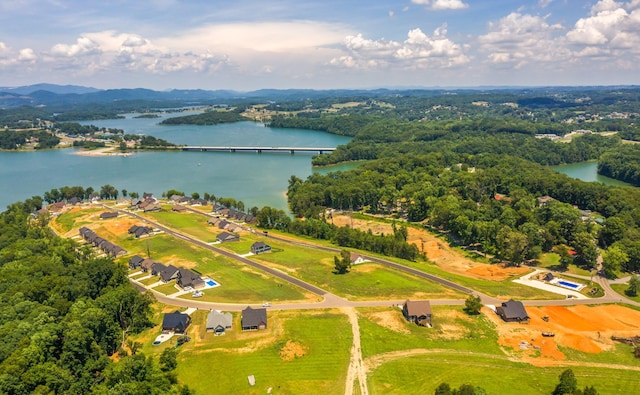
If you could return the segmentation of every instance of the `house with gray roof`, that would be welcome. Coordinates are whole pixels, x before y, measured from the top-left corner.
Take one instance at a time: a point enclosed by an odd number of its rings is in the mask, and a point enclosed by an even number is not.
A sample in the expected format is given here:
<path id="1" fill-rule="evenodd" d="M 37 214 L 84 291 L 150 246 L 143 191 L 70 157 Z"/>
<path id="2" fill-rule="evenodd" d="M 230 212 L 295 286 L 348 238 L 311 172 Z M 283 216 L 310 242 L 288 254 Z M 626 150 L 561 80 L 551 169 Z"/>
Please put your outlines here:
<path id="1" fill-rule="evenodd" d="M 504 302 L 499 306 L 496 307 L 496 313 L 506 322 L 525 322 L 529 320 L 529 317 L 526 311 L 522 302 L 511 299 L 510 301 Z"/>
<path id="2" fill-rule="evenodd" d="M 191 322 L 191 317 L 187 314 L 180 313 L 178 310 L 173 313 L 165 313 L 163 320 L 162 327 L 162 331 L 165 332 L 184 333 L 188 327 Z"/>
<path id="3" fill-rule="evenodd" d="M 232 313 L 223 313 L 219 311 L 213 310 L 207 315 L 206 328 L 206 332 L 213 332 L 216 336 L 223 335 L 225 331 L 232 328 Z"/>
<path id="4" fill-rule="evenodd" d="M 267 316 L 265 308 L 258 308 L 254 309 L 249 306 L 242 311 L 241 325 L 243 331 L 267 329 Z"/>
<path id="5" fill-rule="evenodd" d="M 239 241 L 240 237 L 239 235 L 230 233 L 228 232 L 223 232 L 217 236 L 216 239 L 218 242 L 222 242 Z"/>

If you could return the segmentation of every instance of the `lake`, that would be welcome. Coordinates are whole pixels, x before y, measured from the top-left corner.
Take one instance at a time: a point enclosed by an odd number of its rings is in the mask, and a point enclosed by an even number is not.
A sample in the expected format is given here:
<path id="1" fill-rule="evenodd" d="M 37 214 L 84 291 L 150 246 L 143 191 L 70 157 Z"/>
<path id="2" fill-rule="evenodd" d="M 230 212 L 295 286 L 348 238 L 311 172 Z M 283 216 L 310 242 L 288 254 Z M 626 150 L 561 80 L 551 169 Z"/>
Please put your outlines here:
<path id="1" fill-rule="evenodd" d="M 315 169 L 311 165 L 311 154 L 255 153 L 172 152 L 152 151 L 139 152 L 126 157 L 118 156 L 91 157 L 75 155 L 75 149 L 60 149 L 37 152 L 0 152 L 0 208 L 4 209 L 8 205 L 62 186 L 91 186 L 98 191 L 102 185 L 109 184 L 120 190 L 125 189 L 130 192 L 151 192 L 158 196 L 170 189 L 180 190 L 188 194 L 207 192 L 219 197 L 231 197 L 244 202 L 247 209 L 253 206 L 261 207 L 266 205 L 288 211 L 285 194 L 290 176 L 295 175 L 303 179 L 315 172 L 325 173 L 331 171 L 351 169 L 357 165 L 351 164 Z M 166 114 L 161 118 L 134 118 L 130 113 L 124 119 L 81 122 L 98 126 L 122 129 L 131 134 L 141 133 L 164 139 L 177 144 L 197 145 L 296 146 L 300 147 L 309 146 L 334 147 L 348 142 L 351 138 L 317 131 L 269 128 L 259 123 L 245 122 L 212 126 L 161 126 L 157 124 L 165 117 L 183 114 Z"/>
<path id="2" fill-rule="evenodd" d="M 553 166 L 549 166 L 553 169 L 559 172 L 580 180 L 590 182 L 594 181 L 613 186 L 632 186 L 630 184 L 597 174 L 597 162 L 589 161 L 591 162 L 583 162 Z"/>

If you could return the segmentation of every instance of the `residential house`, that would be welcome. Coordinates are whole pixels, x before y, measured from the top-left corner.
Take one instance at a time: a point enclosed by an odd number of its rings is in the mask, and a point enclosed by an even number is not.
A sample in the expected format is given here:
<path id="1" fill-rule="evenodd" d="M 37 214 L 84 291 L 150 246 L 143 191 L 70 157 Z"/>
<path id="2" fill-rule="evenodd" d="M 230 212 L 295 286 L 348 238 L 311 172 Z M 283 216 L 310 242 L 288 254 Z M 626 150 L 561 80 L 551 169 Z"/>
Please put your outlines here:
<path id="1" fill-rule="evenodd" d="M 101 213 L 99 217 L 103 220 L 106 219 L 115 218 L 118 216 L 118 212 L 112 211 L 108 211 L 110 212 L 105 212 Z"/>
<path id="2" fill-rule="evenodd" d="M 147 272 L 152 271 L 152 267 L 157 263 L 150 258 L 145 258 L 140 264 L 140 268 L 143 272 Z"/>
<path id="3" fill-rule="evenodd" d="M 529 320 L 529 317 L 521 301 L 510 300 L 502 303 L 502 305 L 496 307 L 496 313 L 506 322 L 524 322 Z"/>
<path id="4" fill-rule="evenodd" d="M 366 262 L 370 262 L 370 260 L 359 254 L 352 252 L 350 254 L 350 261 L 352 265 L 360 264 Z"/>
<path id="5" fill-rule="evenodd" d="M 413 301 L 407 300 L 403 305 L 403 315 L 408 321 L 416 323 L 417 325 L 426 326 L 431 326 L 432 322 L 432 312 L 431 307 L 429 301 Z"/>
<path id="6" fill-rule="evenodd" d="M 187 314 L 180 313 L 178 310 L 173 313 L 165 313 L 163 320 L 162 327 L 162 332 L 186 333 L 185 332 L 191 322 L 191 317 Z"/>
<path id="7" fill-rule="evenodd" d="M 135 269 L 140 268 L 141 263 L 144 261 L 144 258 L 143 258 L 138 255 L 134 255 L 134 256 L 130 258 L 128 262 L 130 270 L 131 269 Z"/>
<path id="8" fill-rule="evenodd" d="M 545 196 L 539 197 L 537 199 L 538 205 L 541 206 L 545 205 L 550 202 L 557 200 L 555 199 L 550 196 L 546 195 Z"/>
<path id="9" fill-rule="evenodd" d="M 82 199 L 74 196 L 75 197 L 71 197 L 73 198 L 68 199 L 67 203 L 71 205 L 76 205 L 81 203 L 82 201 Z"/>
<path id="10" fill-rule="evenodd" d="M 206 222 L 211 225 L 216 225 L 219 221 L 220 223 L 220 219 L 216 217 L 212 217 Z"/>
<path id="11" fill-rule="evenodd" d="M 219 311 L 213 310 L 207 315 L 206 328 L 206 332 L 214 332 L 215 335 L 224 335 L 225 331 L 232 328 L 232 313 L 223 313 Z"/>
<path id="12" fill-rule="evenodd" d="M 254 254 L 258 254 L 267 252 L 271 252 L 272 248 L 270 246 L 263 242 L 256 242 L 251 245 L 251 252 Z"/>
<path id="13" fill-rule="evenodd" d="M 153 228 L 146 226 L 133 225 L 133 226 L 128 229 L 128 233 L 134 235 L 135 237 L 136 238 L 140 238 L 150 236 L 153 232 Z"/>
<path id="14" fill-rule="evenodd" d="M 47 206 L 47 210 L 52 213 L 59 213 L 65 206 L 65 202 L 55 202 L 57 203 L 50 204 Z"/>
<path id="15" fill-rule="evenodd" d="M 183 212 L 187 211 L 187 208 L 184 206 L 177 204 L 176 204 L 172 207 L 172 211 L 177 212 Z"/>
<path id="16" fill-rule="evenodd" d="M 200 275 L 190 270 L 183 268 L 179 268 L 176 281 L 177 285 L 184 289 L 184 288 L 189 287 L 193 289 L 199 289 L 204 288 L 205 284 L 204 280 L 200 276 Z"/>
<path id="17" fill-rule="evenodd" d="M 241 326 L 243 331 L 254 330 L 267 329 L 267 316 L 265 308 L 258 308 L 254 309 L 249 306 L 242 311 Z"/>
<path id="18" fill-rule="evenodd" d="M 226 232 L 223 232 L 217 236 L 216 239 L 219 242 L 226 242 L 237 241 L 241 240 L 239 235 Z"/>
<path id="19" fill-rule="evenodd" d="M 163 264 L 163 267 L 158 272 L 158 274 L 163 282 L 167 283 L 178 278 L 179 274 L 179 269 L 176 267 L 172 265 L 164 266 Z M 156 269 L 156 268 L 155 264 L 152 270 L 152 271 Z M 160 269 L 159 266 L 158 269 Z M 160 265 L 162 264 L 157 264 Z"/>
<path id="20" fill-rule="evenodd" d="M 217 225 L 219 229 L 227 229 L 231 224 L 232 223 L 224 219 L 219 222 L 218 223 Z"/>
<path id="21" fill-rule="evenodd" d="M 161 206 L 159 205 L 160 204 L 150 203 L 143 208 L 143 212 L 154 212 L 161 211 Z"/>

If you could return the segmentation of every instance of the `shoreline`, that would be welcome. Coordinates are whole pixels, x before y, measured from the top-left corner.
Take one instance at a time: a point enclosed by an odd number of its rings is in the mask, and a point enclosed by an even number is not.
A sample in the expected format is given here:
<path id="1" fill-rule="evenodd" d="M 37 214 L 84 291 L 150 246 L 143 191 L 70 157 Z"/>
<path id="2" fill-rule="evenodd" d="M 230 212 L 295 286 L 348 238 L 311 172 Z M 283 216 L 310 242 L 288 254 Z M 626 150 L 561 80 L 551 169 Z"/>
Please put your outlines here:
<path id="1" fill-rule="evenodd" d="M 85 156 L 90 157 L 116 156 L 121 156 L 125 157 L 133 155 L 131 152 L 122 152 L 114 151 L 114 147 L 106 147 L 104 148 L 100 148 L 92 150 L 74 150 L 73 155 Z"/>

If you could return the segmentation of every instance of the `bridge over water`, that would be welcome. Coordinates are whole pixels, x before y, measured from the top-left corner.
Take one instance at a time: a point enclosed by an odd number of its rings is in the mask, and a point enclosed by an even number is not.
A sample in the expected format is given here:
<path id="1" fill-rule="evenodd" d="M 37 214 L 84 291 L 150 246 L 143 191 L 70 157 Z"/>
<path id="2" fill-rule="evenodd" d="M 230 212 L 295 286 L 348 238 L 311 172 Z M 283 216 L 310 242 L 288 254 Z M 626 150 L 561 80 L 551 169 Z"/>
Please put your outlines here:
<path id="1" fill-rule="evenodd" d="M 253 152 L 257 153 L 268 152 L 286 152 L 293 154 L 296 152 L 316 152 L 320 154 L 328 152 L 332 152 L 337 148 L 329 147 L 273 147 L 264 146 L 262 147 L 258 146 L 254 147 L 248 146 L 185 146 L 181 148 L 184 151 L 218 152 Z"/>

